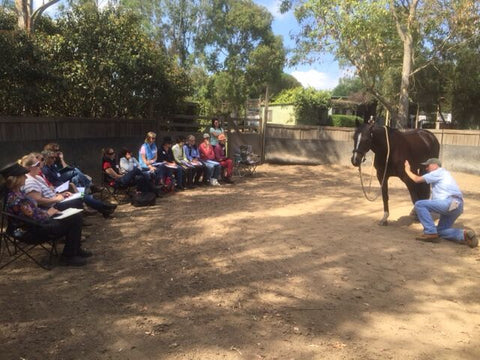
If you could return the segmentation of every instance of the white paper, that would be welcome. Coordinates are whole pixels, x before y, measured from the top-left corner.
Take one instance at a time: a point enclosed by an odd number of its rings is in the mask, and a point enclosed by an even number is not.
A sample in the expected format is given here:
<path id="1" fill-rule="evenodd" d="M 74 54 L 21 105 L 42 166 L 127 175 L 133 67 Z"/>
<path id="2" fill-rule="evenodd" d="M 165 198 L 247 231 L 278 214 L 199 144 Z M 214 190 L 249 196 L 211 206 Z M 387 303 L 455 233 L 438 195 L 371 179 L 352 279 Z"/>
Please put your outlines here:
<path id="1" fill-rule="evenodd" d="M 67 181 L 55 188 L 55 192 L 58 193 L 60 193 L 68 190 L 69 184 L 70 181 Z"/>
<path id="2" fill-rule="evenodd" d="M 67 198 L 63 199 L 60 203 L 65 202 L 72 200 L 77 199 L 82 197 L 82 193 L 78 192 L 73 194 Z"/>
<path id="3" fill-rule="evenodd" d="M 82 194 L 86 193 L 85 192 L 85 187 L 77 187 L 78 192 Z"/>
<path id="4" fill-rule="evenodd" d="M 53 218 L 58 219 L 62 219 L 73 215 L 79 213 L 83 211 L 83 209 L 73 208 L 67 208 L 61 212 L 54 215 Z"/>

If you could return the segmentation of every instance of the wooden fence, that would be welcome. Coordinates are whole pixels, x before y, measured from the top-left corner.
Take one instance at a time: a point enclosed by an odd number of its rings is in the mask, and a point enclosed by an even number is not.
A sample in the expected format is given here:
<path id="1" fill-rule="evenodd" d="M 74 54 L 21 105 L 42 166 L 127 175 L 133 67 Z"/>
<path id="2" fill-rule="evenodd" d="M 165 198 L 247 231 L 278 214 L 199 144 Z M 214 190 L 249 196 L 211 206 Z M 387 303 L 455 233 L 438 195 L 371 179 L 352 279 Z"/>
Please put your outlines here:
<path id="1" fill-rule="evenodd" d="M 352 153 L 354 128 L 323 127 L 315 126 L 294 126 L 267 124 L 265 136 L 266 140 L 265 154 L 266 160 L 271 162 L 317 164 L 329 163 L 350 166 L 350 158 Z M 447 168 L 454 170 L 475 173 L 480 173 L 480 130 L 463 130 L 441 129 L 439 130 L 430 130 L 437 138 L 441 146 L 440 157 Z"/>
<path id="2" fill-rule="evenodd" d="M 173 115 L 152 119 L 95 119 L 73 118 L 38 118 L 6 117 L 0 118 L 0 163 L 7 163 L 31 151 L 41 150 L 46 142 L 58 142 L 69 156 L 70 161 L 88 169 L 92 166 L 93 160 L 97 161 L 101 149 L 106 146 L 120 148 L 125 146 L 134 150 L 139 147 L 148 131 L 156 131 L 158 139 L 169 134 L 173 139 L 178 135 L 194 134 L 200 141 L 203 132 L 208 132 L 212 118 L 180 115 Z M 241 144 L 251 144 L 256 153 L 263 153 L 266 160 L 273 162 L 311 164 L 341 164 L 349 166 L 352 147 L 353 128 L 345 128 L 318 126 L 297 126 L 266 124 L 264 138 L 261 132 L 261 122 L 257 120 L 227 118 L 222 125 L 229 134 L 229 148 L 235 151 Z M 453 170 L 480 173 L 480 130 L 462 130 L 442 129 L 432 131 L 437 137 L 441 145 L 441 157 L 445 165 Z"/>

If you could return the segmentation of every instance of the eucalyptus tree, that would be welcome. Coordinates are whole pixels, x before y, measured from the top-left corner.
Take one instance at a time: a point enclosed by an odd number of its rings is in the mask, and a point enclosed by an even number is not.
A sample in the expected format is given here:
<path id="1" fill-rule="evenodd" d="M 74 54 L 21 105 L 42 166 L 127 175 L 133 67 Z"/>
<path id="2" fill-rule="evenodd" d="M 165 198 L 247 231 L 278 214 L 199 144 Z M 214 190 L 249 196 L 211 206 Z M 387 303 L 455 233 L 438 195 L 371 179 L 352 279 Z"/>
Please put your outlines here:
<path id="1" fill-rule="evenodd" d="M 55 22 L 57 31 L 53 34 L 37 32 L 35 39 L 42 52 L 48 55 L 51 66 L 50 71 L 57 79 L 56 87 L 52 89 L 52 101 L 50 102 L 49 113 L 67 116 L 103 117 L 126 117 L 130 116 L 149 117 L 156 113 L 173 112 L 177 104 L 186 96 L 189 90 L 185 73 L 176 63 L 141 30 L 139 17 L 131 12 L 112 7 L 99 10 L 95 4 L 91 3 L 66 9 Z"/>
<path id="2" fill-rule="evenodd" d="M 32 0 L 15 0 L 15 7 L 18 19 L 18 27 L 29 32 L 34 31 L 37 20 L 48 8 L 55 4 L 61 0 L 55 0 L 45 1 L 39 6 L 35 8 Z"/>
<path id="3" fill-rule="evenodd" d="M 273 18 L 266 8 L 258 5 L 250 0 L 213 0 L 207 8 L 201 34 L 197 40 L 197 51 L 203 54 L 205 63 L 209 71 L 213 73 L 218 72 L 223 73 L 218 81 L 227 92 L 225 102 L 229 103 L 233 112 L 238 114 L 246 99 L 250 87 L 265 84 L 273 77 L 280 75 L 285 56 L 281 40 L 275 37 L 271 27 Z"/>
<path id="4" fill-rule="evenodd" d="M 378 99 L 380 103 L 392 113 L 398 126 L 403 127 L 407 124 L 409 112 L 409 92 L 412 77 L 418 72 L 430 65 L 443 51 L 450 50 L 461 42 L 478 35 L 479 15 L 479 2 L 475 0 L 380 0 L 374 1 L 352 0 L 282 0 L 282 11 L 293 8 L 295 15 L 301 26 L 301 31 L 297 35 L 297 45 L 295 61 L 315 58 L 323 52 L 333 52 L 341 63 L 354 66 L 366 89 Z M 399 88 L 396 99 L 385 93 L 384 81 L 396 82 L 395 73 L 399 79 Z M 462 40 L 457 36 L 463 34 Z"/>

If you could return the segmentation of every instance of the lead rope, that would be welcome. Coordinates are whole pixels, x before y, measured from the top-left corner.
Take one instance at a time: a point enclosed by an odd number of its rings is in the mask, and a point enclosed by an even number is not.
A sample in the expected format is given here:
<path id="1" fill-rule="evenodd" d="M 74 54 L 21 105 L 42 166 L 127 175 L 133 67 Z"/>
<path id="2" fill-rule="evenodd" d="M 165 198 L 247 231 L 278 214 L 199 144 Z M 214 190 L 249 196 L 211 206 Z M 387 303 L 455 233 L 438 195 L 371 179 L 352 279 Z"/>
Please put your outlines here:
<path id="1" fill-rule="evenodd" d="M 360 162 L 359 169 L 359 174 L 363 193 L 365 197 L 368 201 L 375 201 L 378 197 L 379 193 L 380 193 L 384 183 L 386 175 L 390 150 L 389 138 L 388 134 L 388 130 L 386 126 L 384 126 L 387 146 L 387 154 L 385 162 L 385 166 L 382 181 L 381 180 L 380 192 L 376 194 L 373 198 L 368 195 L 365 189 L 365 186 L 363 180 L 361 168 L 361 164 Z M 370 176 L 370 180 L 368 193 L 371 193 L 372 180 L 373 176 L 373 169 L 375 161 L 375 157 L 376 155 L 374 152 L 374 156 L 371 168 Z"/>

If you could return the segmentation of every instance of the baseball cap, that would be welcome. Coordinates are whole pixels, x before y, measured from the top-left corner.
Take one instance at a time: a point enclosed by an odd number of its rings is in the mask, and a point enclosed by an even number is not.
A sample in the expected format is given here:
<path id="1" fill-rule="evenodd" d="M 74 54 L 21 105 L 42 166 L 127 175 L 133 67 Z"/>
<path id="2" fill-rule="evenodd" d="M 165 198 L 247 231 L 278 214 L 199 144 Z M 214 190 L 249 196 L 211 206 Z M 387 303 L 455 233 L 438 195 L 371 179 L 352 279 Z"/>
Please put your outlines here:
<path id="1" fill-rule="evenodd" d="M 441 161 L 437 158 L 430 158 L 424 162 L 421 163 L 421 165 L 426 165 L 424 166 L 428 165 L 435 164 L 441 167 L 442 165 L 441 166 Z"/>

